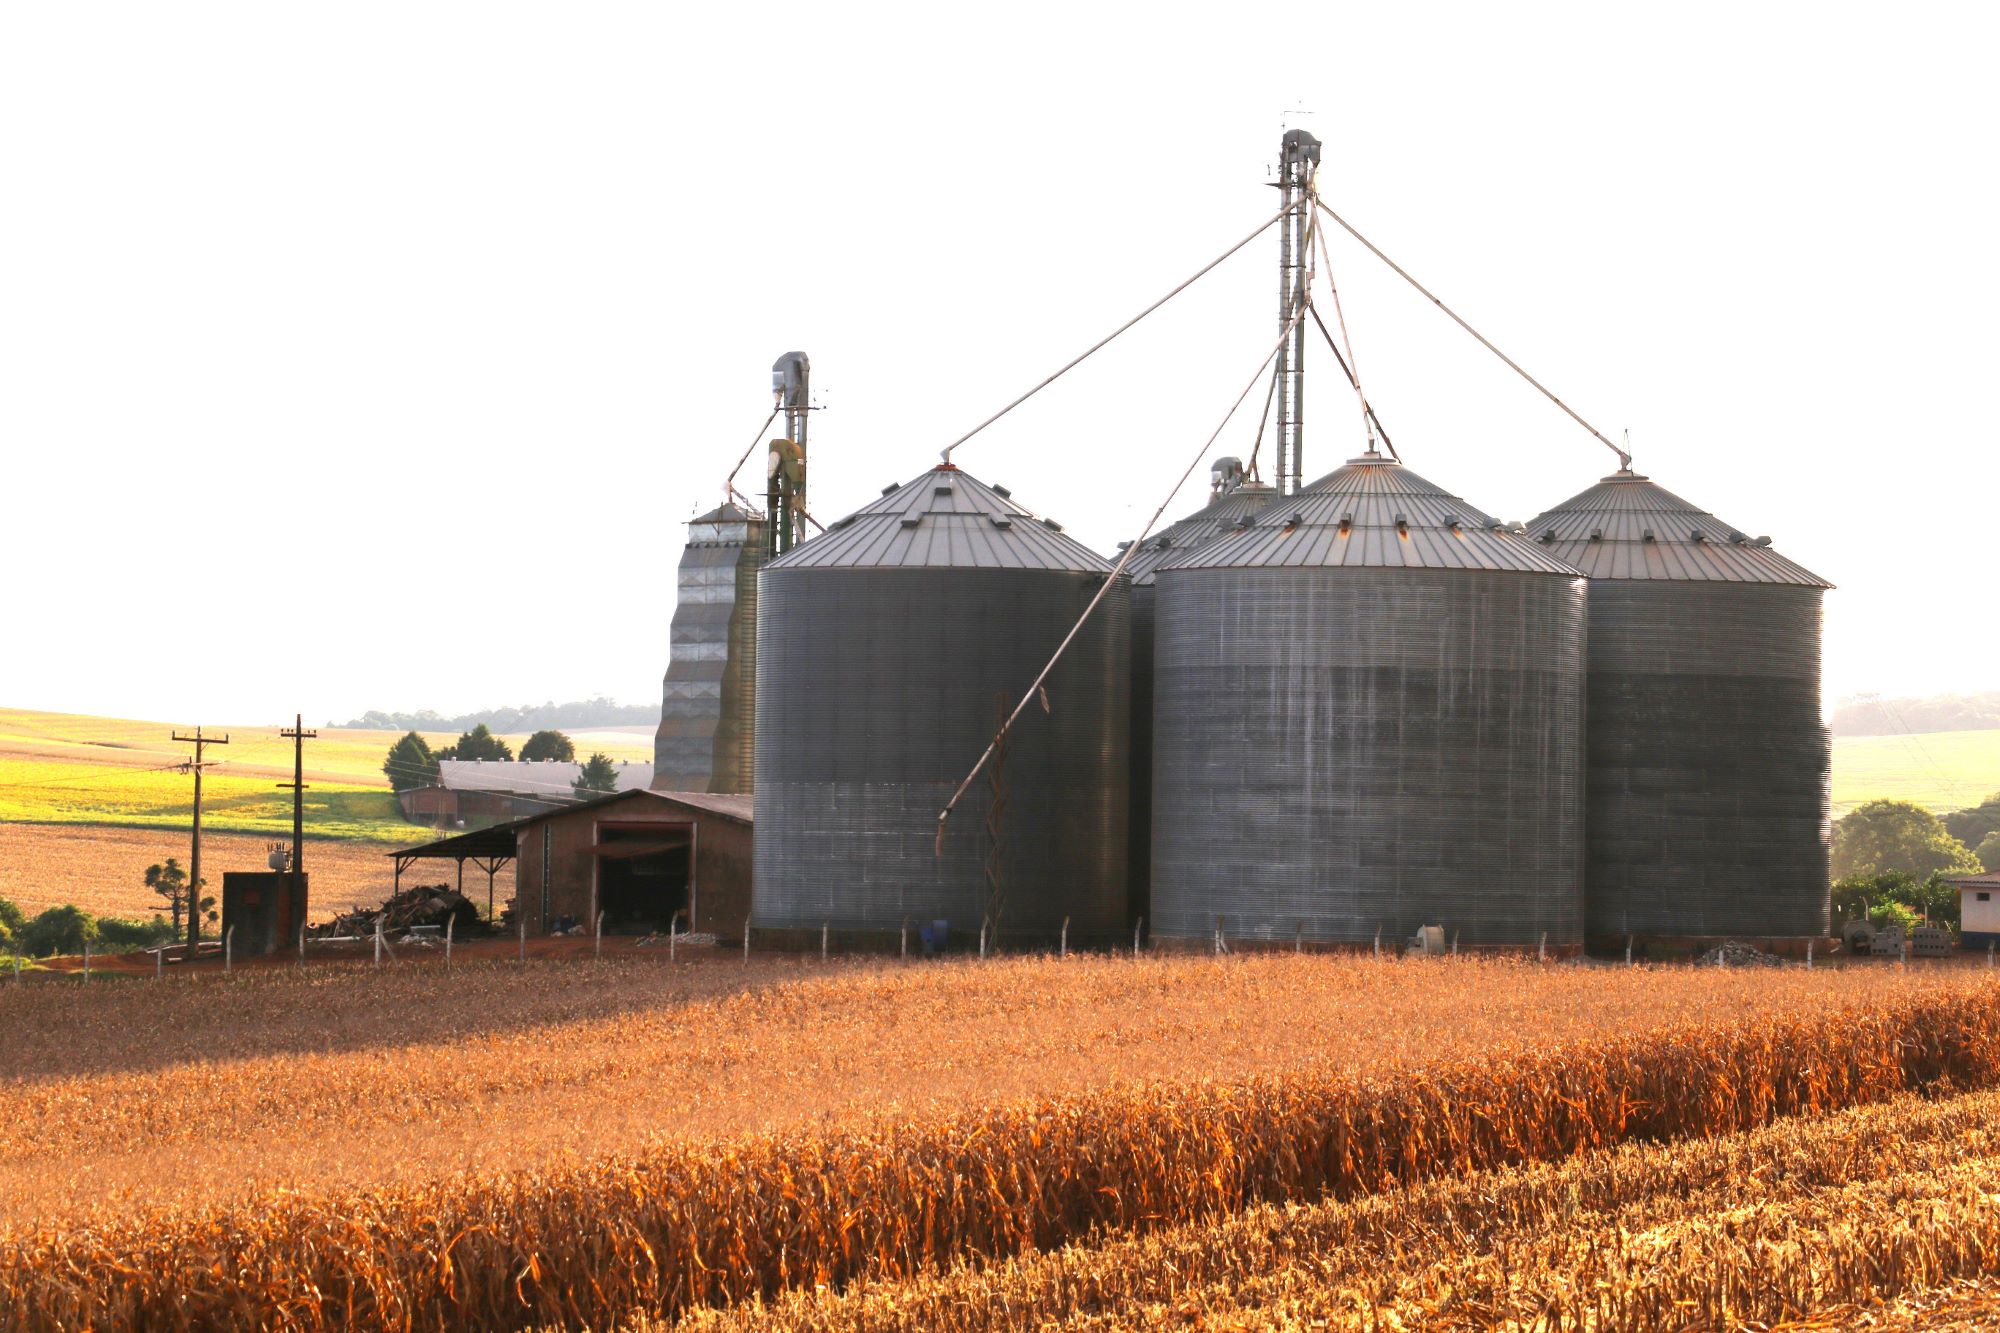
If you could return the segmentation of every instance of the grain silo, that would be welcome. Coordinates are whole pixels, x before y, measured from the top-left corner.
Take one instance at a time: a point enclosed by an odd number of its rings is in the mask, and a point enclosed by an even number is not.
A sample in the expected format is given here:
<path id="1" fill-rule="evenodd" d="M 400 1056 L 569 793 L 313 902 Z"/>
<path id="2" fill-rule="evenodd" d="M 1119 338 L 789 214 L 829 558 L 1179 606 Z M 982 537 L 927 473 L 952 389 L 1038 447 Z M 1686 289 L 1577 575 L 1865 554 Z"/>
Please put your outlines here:
<path id="1" fill-rule="evenodd" d="M 1068 916 L 1072 942 L 1119 937 L 1125 928 L 1129 626 L 1124 580 L 1107 595 L 1046 684 L 1048 712 L 1031 706 L 1000 755 L 968 792 L 939 844 L 937 815 L 993 737 L 1002 709 L 1016 703 L 1110 574 L 1111 564 L 995 488 L 948 464 L 925 472 L 766 566 L 761 577 L 757 696 L 754 927 L 767 932 L 886 934 L 943 919 L 959 942 L 975 939 L 997 898 L 1000 938 L 1010 944 L 1054 939 Z"/>
<path id="2" fill-rule="evenodd" d="M 655 740 L 653 788 L 657 790 L 738 793 L 752 790 L 757 574 L 766 556 L 766 519 L 729 501 L 691 520 L 678 571 L 678 598 L 670 632 L 670 660 L 663 684 L 663 709 Z"/>
<path id="3" fill-rule="evenodd" d="M 1253 524 L 1167 562 L 1157 571 L 1152 899 L 1156 935 L 1206 941 L 1220 916 L 1232 941 L 1398 942 L 1435 923 L 1466 947 L 1577 947 L 1582 941 L 1582 779 L 1585 580 L 1556 556 L 1372 450 L 1297 494 L 1273 499 Z"/>
<path id="4" fill-rule="evenodd" d="M 1663 940 L 1824 936 L 1829 928 L 1829 743 L 1820 712 L 1821 618 L 1825 581 L 1770 549 L 1769 537 L 1751 538 L 1626 468 L 1542 515 L 1528 529 L 1545 550 L 1580 568 L 1589 578 L 1586 870 L 1587 933 L 1611 948 L 1632 936 Z"/>
<path id="5" fill-rule="evenodd" d="M 1250 522 L 1272 497 L 1274 488 L 1262 483 L 1244 481 L 1240 463 L 1230 457 L 1214 464 L 1210 497 L 1203 507 L 1145 540 L 1126 562 L 1125 571 L 1130 583 L 1131 623 L 1130 798 L 1128 824 L 1129 910 L 1136 920 L 1150 913 L 1150 856 L 1152 781 L 1153 673 L 1155 578 L 1158 567 Z"/>

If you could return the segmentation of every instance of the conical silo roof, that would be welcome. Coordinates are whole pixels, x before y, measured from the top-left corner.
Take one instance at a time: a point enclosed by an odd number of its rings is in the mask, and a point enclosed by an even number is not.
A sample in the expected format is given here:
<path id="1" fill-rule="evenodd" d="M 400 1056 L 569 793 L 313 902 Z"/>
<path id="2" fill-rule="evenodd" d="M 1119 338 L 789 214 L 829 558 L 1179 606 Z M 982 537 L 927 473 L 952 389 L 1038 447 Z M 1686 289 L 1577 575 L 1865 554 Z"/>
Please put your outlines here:
<path id="1" fill-rule="evenodd" d="M 1038 516 L 1014 501 L 1007 489 L 987 484 L 952 465 L 942 463 L 904 484 L 887 487 L 880 498 L 830 525 L 826 532 L 805 542 L 765 566 L 772 571 L 813 568 L 977 568 L 1109 573 L 1112 565 L 1081 542 L 1065 534 L 1055 521 Z"/>
<path id="2" fill-rule="evenodd" d="M 1531 537 L 1545 550 L 1573 564 L 1592 579 L 1774 584 L 1826 588 L 1832 585 L 1768 547 L 1768 537 L 1754 539 L 1652 482 L 1645 476 L 1622 470 L 1539 516 L 1527 525 Z"/>
<path id="3" fill-rule="evenodd" d="M 1493 518 L 1397 462 L 1375 455 L 1364 455 L 1311 484 L 1301 494 L 1269 502 L 1254 523 L 1162 564 L 1161 569 L 1252 567 L 1466 569 L 1576 576 L 1577 570 Z"/>
<path id="4" fill-rule="evenodd" d="M 1149 586 L 1154 583 L 1156 570 L 1168 561 L 1249 523 L 1270 501 L 1275 493 L 1271 486 L 1260 483 L 1249 483 L 1212 497 L 1202 509 L 1186 516 L 1146 539 L 1126 564 L 1125 569 L 1134 586 Z"/>

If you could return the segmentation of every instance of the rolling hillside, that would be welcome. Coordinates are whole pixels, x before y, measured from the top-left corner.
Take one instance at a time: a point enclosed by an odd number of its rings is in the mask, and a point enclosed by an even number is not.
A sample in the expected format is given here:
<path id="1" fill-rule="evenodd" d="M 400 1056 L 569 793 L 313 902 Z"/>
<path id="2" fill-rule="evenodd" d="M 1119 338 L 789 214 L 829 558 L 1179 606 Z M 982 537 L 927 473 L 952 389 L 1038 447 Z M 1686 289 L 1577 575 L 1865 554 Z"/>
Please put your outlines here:
<path id="1" fill-rule="evenodd" d="M 1882 797 L 1910 800 L 1939 812 L 1976 805 L 2000 789 L 2000 729 L 1892 736 L 1836 737 L 1833 742 L 1832 802 L 1835 818 L 1866 800 Z"/>
<path id="2" fill-rule="evenodd" d="M 191 725 L 0 708 L 0 821 L 133 827 L 186 826 L 192 785 L 179 768 L 193 748 L 170 739 L 175 732 L 191 732 Z M 380 767 L 395 732 L 323 728 L 306 746 L 307 828 L 313 838 L 407 841 L 411 828 L 400 816 Z M 205 780 L 205 825 L 219 832 L 287 833 L 291 824 L 290 796 L 274 784 L 290 780 L 293 745 L 271 726 L 209 726 L 207 735 L 227 735 L 231 743 L 208 752 L 215 764 Z M 602 750 L 615 759 L 651 759 L 652 737 L 641 728 L 575 734 L 580 753 Z M 436 733 L 426 737 L 435 748 L 450 744 L 456 736 Z M 526 736 L 506 737 L 517 749 Z"/>

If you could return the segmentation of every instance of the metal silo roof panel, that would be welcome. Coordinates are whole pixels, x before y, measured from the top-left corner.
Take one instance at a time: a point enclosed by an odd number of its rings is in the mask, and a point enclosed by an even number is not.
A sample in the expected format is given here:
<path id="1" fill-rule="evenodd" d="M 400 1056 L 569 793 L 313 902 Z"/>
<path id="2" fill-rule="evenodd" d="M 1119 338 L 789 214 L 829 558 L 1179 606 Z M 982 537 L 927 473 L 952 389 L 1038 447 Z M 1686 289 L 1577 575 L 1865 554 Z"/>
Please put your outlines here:
<path id="1" fill-rule="evenodd" d="M 1295 495 L 1268 503 L 1251 526 L 1224 534 L 1197 548 L 1159 562 L 1159 570 L 1236 567 L 1459 569 L 1532 573 L 1575 577 L 1578 571 L 1558 556 L 1501 525 L 1496 519 L 1391 460 L 1366 457 L 1354 460 Z"/>
<path id="2" fill-rule="evenodd" d="M 1528 526 L 1530 535 L 1543 549 L 1571 563 L 1593 579 L 1658 580 L 1832 587 L 1828 582 L 1642 476 L 1621 471 L 1537 517 Z"/>
<path id="3" fill-rule="evenodd" d="M 985 483 L 952 466 L 942 465 L 887 493 L 770 563 L 770 568 L 979 568 L 1107 573 L 1112 565 L 1086 546 Z"/>
<path id="4" fill-rule="evenodd" d="M 1126 572 L 1135 586 L 1152 586 L 1156 570 L 1164 563 L 1232 531 L 1241 523 L 1247 523 L 1270 502 L 1274 492 L 1270 486 L 1251 484 L 1212 498 L 1202 509 L 1184 517 L 1163 530 L 1148 537 L 1126 564 Z"/>

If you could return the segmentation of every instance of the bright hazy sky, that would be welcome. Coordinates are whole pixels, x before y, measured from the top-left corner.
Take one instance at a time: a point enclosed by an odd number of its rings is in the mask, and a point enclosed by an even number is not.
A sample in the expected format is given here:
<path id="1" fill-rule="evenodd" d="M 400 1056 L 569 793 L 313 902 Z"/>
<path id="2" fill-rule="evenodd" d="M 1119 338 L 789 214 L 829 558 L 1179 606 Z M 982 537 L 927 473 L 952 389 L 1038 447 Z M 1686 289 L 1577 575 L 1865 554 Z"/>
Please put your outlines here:
<path id="1" fill-rule="evenodd" d="M 1286 115 L 1324 140 L 1323 195 L 1608 434 L 1629 430 L 1639 470 L 1828 577 L 1827 694 L 2000 688 L 1992 583 L 1996 481 L 1995 19 L 1981 6 L 1529 5 L 921 6 L 397 4 L 19 4 L 0 8 L 0 576 L 5 608 L 0 704 L 231 723 L 583 697 L 656 700 L 685 518 L 717 501 L 723 474 L 768 410 L 769 363 L 796 346 L 814 361 L 813 511 L 829 520 L 931 464 L 940 447 L 1212 257 L 1276 206 L 1264 183 Z M 959 453 L 958 461 L 1102 550 L 1135 533 L 1269 348 L 1275 324 L 1275 234 Z M 1524 520 L 1611 471 L 1614 459 L 1343 236 L 1333 251 L 1364 380 L 1408 463 L 1490 513 Z M 1356 412 L 1321 354 L 1308 393 L 1307 476 L 1359 451 Z M 1215 451 L 1246 454 L 1256 423 L 1246 416 Z M 1205 463 L 1168 517 L 1198 504 Z"/>

